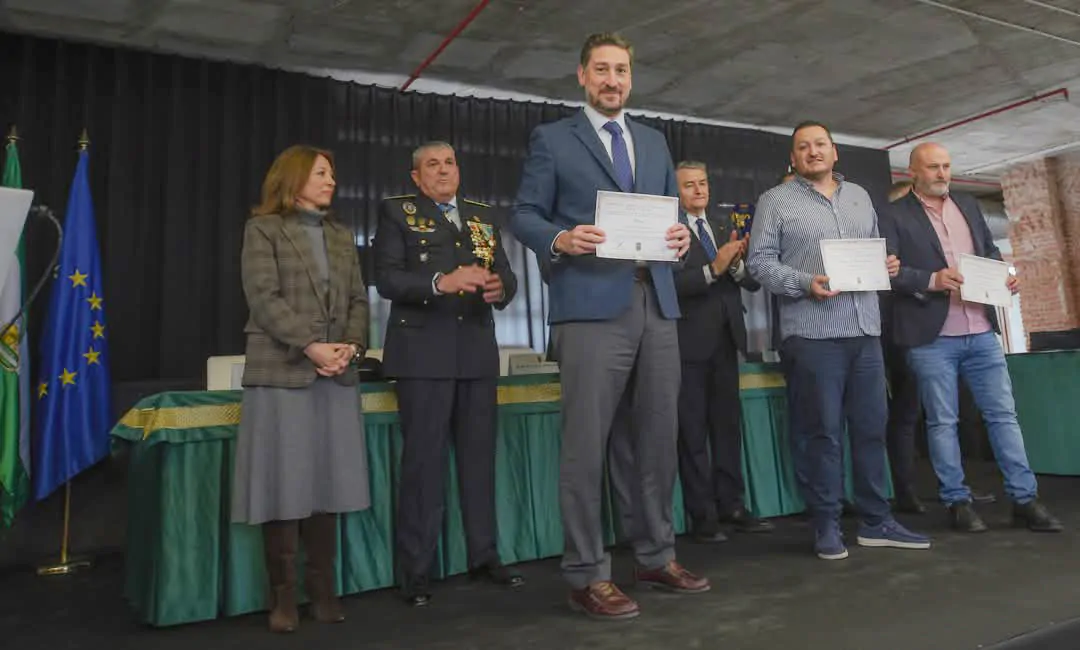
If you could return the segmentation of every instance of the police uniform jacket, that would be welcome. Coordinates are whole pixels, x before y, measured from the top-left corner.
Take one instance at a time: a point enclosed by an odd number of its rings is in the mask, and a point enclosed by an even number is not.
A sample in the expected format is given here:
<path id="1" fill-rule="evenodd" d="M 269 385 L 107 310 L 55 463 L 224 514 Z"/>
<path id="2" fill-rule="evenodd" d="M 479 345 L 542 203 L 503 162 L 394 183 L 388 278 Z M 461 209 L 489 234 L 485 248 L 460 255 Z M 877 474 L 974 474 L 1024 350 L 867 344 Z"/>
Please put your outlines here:
<path id="1" fill-rule="evenodd" d="M 389 378 L 473 378 L 496 377 L 500 374 L 492 307 L 503 310 L 516 294 L 516 279 L 502 246 L 501 235 L 488 205 L 457 197 L 457 215 L 462 223 L 460 230 L 444 215 L 433 200 L 421 194 L 387 198 L 381 204 L 379 224 L 373 243 L 376 288 L 392 304 L 384 341 L 383 372 Z M 505 293 L 501 302 L 490 304 L 484 302 L 482 292 L 438 295 L 434 292 L 433 279 L 437 273 L 448 274 L 459 267 L 476 263 L 489 253 L 491 258 L 490 269 L 501 277 Z"/>

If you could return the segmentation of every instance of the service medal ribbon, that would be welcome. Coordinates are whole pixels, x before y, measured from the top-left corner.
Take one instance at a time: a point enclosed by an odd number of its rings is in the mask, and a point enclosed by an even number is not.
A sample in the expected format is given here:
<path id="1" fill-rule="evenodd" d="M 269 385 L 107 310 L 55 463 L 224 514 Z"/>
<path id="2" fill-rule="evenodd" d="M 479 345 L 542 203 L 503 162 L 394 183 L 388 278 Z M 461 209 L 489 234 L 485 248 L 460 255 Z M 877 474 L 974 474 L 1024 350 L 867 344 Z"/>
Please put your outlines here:
<path id="1" fill-rule="evenodd" d="M 493 227 L 489 224 L 472 221 L 467 222 L 469 228 L 471 241 L 473 245 L 473 254 L 481 263 L 484 267 L 489 269 L 493 266 L 495 250 L 496 245 Z"/>

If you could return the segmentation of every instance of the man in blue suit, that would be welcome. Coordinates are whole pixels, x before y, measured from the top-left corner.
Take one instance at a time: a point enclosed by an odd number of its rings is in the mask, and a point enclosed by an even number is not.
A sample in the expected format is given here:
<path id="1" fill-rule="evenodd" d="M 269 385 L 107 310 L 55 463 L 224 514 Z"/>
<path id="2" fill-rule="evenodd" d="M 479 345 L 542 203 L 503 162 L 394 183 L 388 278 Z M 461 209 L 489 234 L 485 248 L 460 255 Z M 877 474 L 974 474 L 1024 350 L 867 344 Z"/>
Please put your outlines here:
<path id="1" fill-rule="evenodd" d="M 560 501 L 565 542 L 562 570 L 571 587 L 570 606 L 596 619 L 610 620 L 637 617 L 638 605 L 611 582 L 610 557 L 604 552 L 601 517 L 603 469 L 610 431 L 612 478 L 636 561 L 635 580 L 646 585 L 679 593 L 707 592 L 710 582 L 689 572 L 675 561 L 672 505 L 677 466 L 677 409 L 681 374 L 676 319 L 680 316 L 671 263 L 625 261 L 599 258 L 594 254 L 605 234 L 594 225 L 597 191 L 618 191 L 677 197 L 675 174 L 667 145 L 661 133 L 628 119 L 622 111 L 631 89 L 632 47 L 616 34 L 595 34 L 585 40 L 577 73 L 588 103 L 580 113 L 534 130 L 510 227 L 516 237 L 549 263 L 550 320 L 556 355 L 560 364 L 563 401 L 560 482 Z M 685 225 L 675 224 L 667 232 L 668 245 L 684 256 L 691 236 Z M 628 426 L 612 427 L 619 404 L 627 390 Z"/>

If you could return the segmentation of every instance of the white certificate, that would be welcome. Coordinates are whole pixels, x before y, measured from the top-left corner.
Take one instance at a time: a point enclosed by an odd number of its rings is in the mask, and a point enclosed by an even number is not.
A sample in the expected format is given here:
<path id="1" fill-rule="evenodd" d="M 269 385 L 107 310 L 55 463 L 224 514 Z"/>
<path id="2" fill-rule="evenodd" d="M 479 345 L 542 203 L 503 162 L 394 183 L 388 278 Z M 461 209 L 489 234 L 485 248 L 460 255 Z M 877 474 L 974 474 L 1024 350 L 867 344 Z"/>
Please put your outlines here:
<path id="1" fill-rule="evenodd" d="M 597 191 L 595 225 L 604 232 L 605 241 L 597 246 L 596 255 L 601 258 L 622 259 L 642 261 L 677 261 L 678 249 L 669 248 L 666 236 L 667 230 L 678 222 L 678 199 L 674 197 L 604 191 Z"/>
<path id="2" fill-rule="evenodd" d="M 836 291 L 848 292 L 867 291 L 891 291 L 891 284 L 886 263 L 886 240 L 882 238 L 876 239 L 829 239 L 819 241 L 825 273 L 829 279 L 829 289 Z"/>
<path id="3" fill-rule="evenodd" d="M 961 286 L 961 298 L 965 301 L 1005 307 L 1009 307 L 1012 302 L 1012 295 L 1007 286 L 1010 265 L 1005 262 L 965 254 L 961 254 L 959 258 L 958 270 L 963 279 Z"/>

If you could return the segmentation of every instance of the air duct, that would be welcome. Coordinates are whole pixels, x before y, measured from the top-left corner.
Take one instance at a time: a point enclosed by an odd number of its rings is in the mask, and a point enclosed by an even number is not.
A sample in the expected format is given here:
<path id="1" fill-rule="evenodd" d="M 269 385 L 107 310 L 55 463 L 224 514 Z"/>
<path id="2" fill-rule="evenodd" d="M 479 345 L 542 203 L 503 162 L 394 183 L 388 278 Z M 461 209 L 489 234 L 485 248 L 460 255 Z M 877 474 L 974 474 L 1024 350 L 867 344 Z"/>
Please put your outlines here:
<path id="1" fill-rule="evenodd" d="M 989 199 L 979 198 L 978 202 L 992 234 L 994 240 L 1007 239 L 1009 235 L 1010 223 L 1002 202 Z"/>

